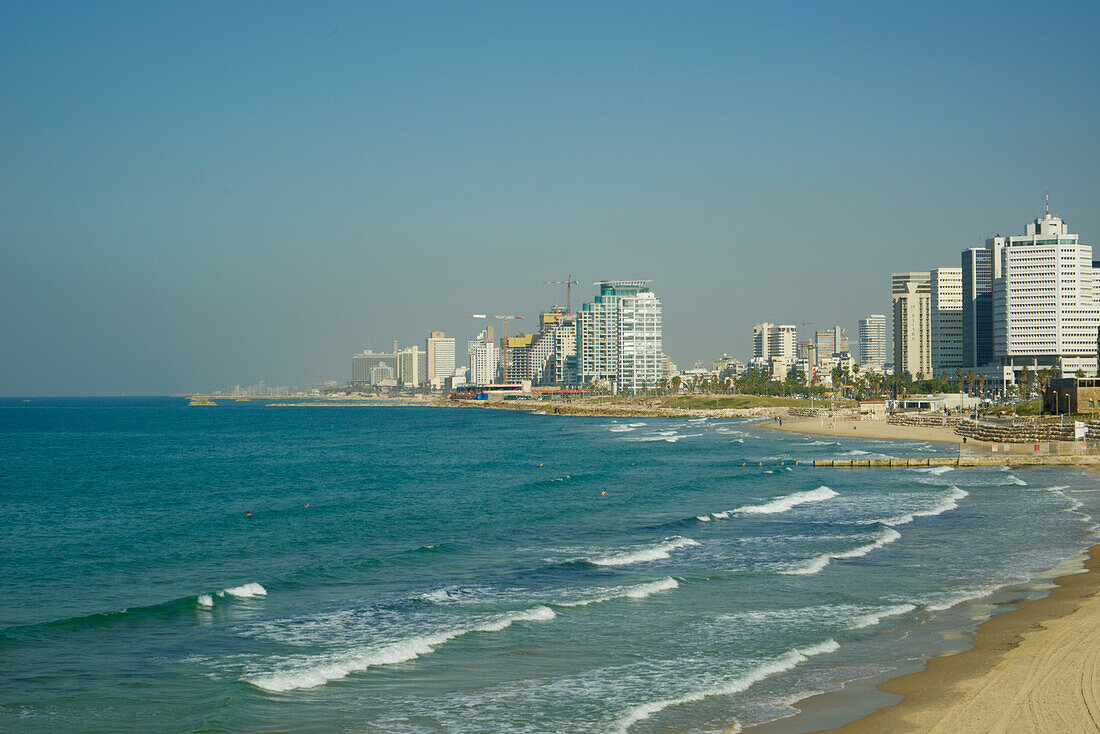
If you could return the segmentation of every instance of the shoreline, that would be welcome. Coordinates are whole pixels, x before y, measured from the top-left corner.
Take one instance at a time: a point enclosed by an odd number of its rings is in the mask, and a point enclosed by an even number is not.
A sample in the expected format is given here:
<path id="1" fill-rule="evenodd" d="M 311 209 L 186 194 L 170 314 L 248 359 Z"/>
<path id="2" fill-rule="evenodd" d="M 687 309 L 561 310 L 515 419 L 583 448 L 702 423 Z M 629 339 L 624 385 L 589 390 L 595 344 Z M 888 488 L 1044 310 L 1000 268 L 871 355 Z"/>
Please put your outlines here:
<path id="1" fill-rule="evenodd" d="M 1010 608 L 981 621 L 972 633 L 964 634 L 964 648 L 944 649 L 926 660 L 863 679 L 850 681 L 839 689 L 818 693 L 793 703 L 797 714 L 746 728 L 761 734 L 879 734 L 883 732 L 936 732 L 940 734 L 1032 733 L 1055 734 L 1071 731 L 1100 731 L 1100 635 L 1094 632 L 1100 625 L 1100 537 L 1094 537 L 1090 545 L 1058 566 L 1016 587 L 1015 598 L 996 600 L 998 593 L 974 602 Z M 785 420 L 783 425 L 761 422 L 757 427 L 793 433 L 832 437 L 962 443 L 950 429 L 887 425 L 884 421 L 835 421 L 807 418 Z M 1020 598 L 1024 587 L 1043 580 L 1050 590 L 1036 598 Z"/>

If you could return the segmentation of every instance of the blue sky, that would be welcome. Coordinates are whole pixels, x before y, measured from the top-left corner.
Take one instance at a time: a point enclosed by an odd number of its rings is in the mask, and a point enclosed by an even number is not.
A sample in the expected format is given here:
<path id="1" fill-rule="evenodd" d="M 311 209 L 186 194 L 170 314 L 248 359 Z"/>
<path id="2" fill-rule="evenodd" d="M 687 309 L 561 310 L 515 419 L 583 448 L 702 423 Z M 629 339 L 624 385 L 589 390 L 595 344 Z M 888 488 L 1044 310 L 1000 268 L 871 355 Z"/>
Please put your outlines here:
<path id="1" fill-rule="evenodd" d="M 464 341 L 480 327 L 465 315 L 482 311 L 533 316 L 565 296 L 541 281 L 577 277 L 574 301 L 591 296 L 595 280 L 649 278 L 664 302 L 665 349 L 681 367 L 726 353 L 747 357 L 756 321 L 839 323 L 853 333 L 859 316 L 889 310 L 889 272 L 959 264 L 959 251 L 991 233 L 1015 234 L 1042 211 L 1043 194 L 1087 244 L 1099 242 L 1100 12 L 1094 4 L 932 3 L 57 3 L 4 3 L 0 13 L 0 394 L 148 394 L 210 389 L 238 383 L 300 384 L 348 377 L 352 352 L 417 342 L 440 328 Z"/>

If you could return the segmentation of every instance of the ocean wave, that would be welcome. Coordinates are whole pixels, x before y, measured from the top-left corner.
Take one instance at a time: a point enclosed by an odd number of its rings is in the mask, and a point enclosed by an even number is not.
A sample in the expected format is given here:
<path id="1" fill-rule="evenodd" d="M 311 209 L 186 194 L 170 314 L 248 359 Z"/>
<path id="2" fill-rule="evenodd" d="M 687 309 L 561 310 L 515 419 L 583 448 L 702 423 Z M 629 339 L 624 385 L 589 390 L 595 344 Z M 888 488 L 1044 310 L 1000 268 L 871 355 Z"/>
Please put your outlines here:
<path id="1" fill-rule="evenodd" d="M 252 582 L 240 586 L 227 588 L 217 592 L 217 596 L 224 596 L 228 595 L 239 598 L 250 598 L 258 596 L 266 596 L 268 592 L 263 586 L 258 583 Z"/>
<path id="2" fill-rule="evenodd" d="M 953 467 L 947 466 L 934 466 L 930 467 L 923 467 L 910 469 L 913 471 L 937 476 L 953 470 Z"/>
<path id="3" fill-rule="evenodd" d="M 554 606 L 571 608 L 576 607 L 582 607 L 622 598 L 635 599 L 643 599 L 653 594 L 678 588 L 679 583 L 670 576 L 657 581 L 628 586 L 614 588 L 609 590 L 605 593 L 591 598 L 567 602 L 549 602 Z"/>
<path id="4" fill-rule="evenodd" d="M 696 516 L 696 519 L 700 522 L 710 522 L 712 519 L 712 517 L 708 515 L 702 515 L 700 516 Z"/>
<path id="5" fill-rule="evenodd" d="M 636 706 L 625 713 L 617 723 L 617 729 L 621 732 L 626 732 L 635 724 L 652 716 L 667 708 L 697 702 L 711 697 L 733 695 L 744 691 L 757 683 L 770 677 L 787 671 L 817 655 L 834 652 L 841 646 L 831 638 L 820 643 L 800 648 L 794 648 L 773 659 L 747 671 L 722 683 L 693 691 L 679 697 L 650 702 Z"/>
<path id="6" fill-rule="evenodd" d="M 856 547 L 850 550 L 832 553 L 820 554 L 791 565 L 779 572 L 785 575 L 811 575 L 821 572 L 833 559 L 849 559 L 861 557 L 888 544 L 895 542 L 902 535 L 889 526 L 881 530 L 871 542 Z"/>
<path id="7" fill-rule="evenodd" d="M 924 608 L 930 611 L 943 611 L 968 601 L 987 596 L 1007 584 L 993 584 L 984 586 L 971 587 L 955 592 L 946 592 L 936 595 L 933 600 L 925 603 Z"/>
<path id="8" fill-rule="evenodd" d="M 1001 483 L 1002 485 L 1006 485 L 1027 486 L 1027 482 L 1024 481 L 1012 474 L 1008 474 Z"/>
<path id="9" fill-rule="evenodd" d="M 664 559 L 669 558 L 672 551 L 681 548 L 691 546 L 699 546 L 698 542 L 692 539 L 680 536 L 672 536 L 655 545 L 622 552 L 589 560 L 591 564 L 599 566 L 618 566 Z"/>
<path id="10" fill-rule="evenodd" d="M 431 653 L 444 644 L 459 637 L 476 632 L 494 632 L 506 629 L 516 622 L 533 621 L 549 621 L 556 617 L 555 611 L 545 606 L 538 606 L 531 609 L 502 615 L 473 626 L 456 628 L 432 634 L 416 636 L 372 648 L 316 659 L 297 667 L 246 679 L 252 685 L 271 692 L 284 692 L 297 689 L 312 688 L 343 678 L 352 673 L 359 672 L 375 667 L 406 662 Z"/>
<path id="11" fill-rule="evenodd" d="M 852 620 L 848 627 L 851 629 L 860 629 L 876 625 L 883 619 L 908 613 L 916 609 L 916 605 L 909 603 L 903 603 L 882 608 L 878 610 L 861 615 Z"/>
<path id="12" fill-rule="evenodd" d="M 816 440 L 805 443 L 805 445 L 810 446 L 817 446 L 838 445 L 842 445 L 838 442 L 832 441 Z"/>
<path id="13" fill-rule="evenodd" d="M 760 505 L 747 505 L 733 511 L 740 514 L 772 514 L 784 512 L 804 503 L 821 501 L 838 496 L 837 492 L 826 486 L 821 486 L 813 490 L 800 492 L 785 496 Z"/>
<path id="14" fill-rule="evenodd" d="M 911 523 L 917 517 L 929 517 L 936 516 L 951 510 L 957 509 L 958 501 L 968 496 L 968 492 L 952 485 L 948 495 L 928 509 L 915 511 L 894 517 L 876 521 L 888 526 L 896 526 Z"/>
<path id="15" fill-rule="evenodd" d="M 617 433 L 624 432 L 631 432 L 636 429 L 632 427 L 627 425 L 620 425 L 616 424 L 609 427 L 608 431 Z"/>

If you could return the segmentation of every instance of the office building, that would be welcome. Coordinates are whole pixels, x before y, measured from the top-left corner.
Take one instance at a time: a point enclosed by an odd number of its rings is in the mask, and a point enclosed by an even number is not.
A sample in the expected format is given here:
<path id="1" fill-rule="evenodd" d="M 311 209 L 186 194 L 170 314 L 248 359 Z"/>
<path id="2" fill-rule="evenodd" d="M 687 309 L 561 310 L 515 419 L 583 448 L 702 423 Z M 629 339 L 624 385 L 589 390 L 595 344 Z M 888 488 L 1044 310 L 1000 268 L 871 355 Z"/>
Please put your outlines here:
<path id="1" fill-rule="evenodd" d="M 887 335 L 886 316 L 879 314 L 871 314 L 859 320 L 858 327 L 859 353 L 859 364 L 866 369 L 873 370 L 883 370 L 887 360 Z"/>
<path id="2" fill-rule="evenodd" d="M 961 367 L 969 369 L 991 364 L 994 360 L 993 337 L 993 281 L 1002 275 L 1002 255 L 1007 239 L 999 235 L 986 240 L 984 246 L 973 247 L 963 251 L 961 257 L 962 307 L 962 322 L 961 341 L 963 350 Z"/>
<path id="3" fill-rule="evenodd" d="M 1079 244 L 1078 235 L 1068 233 L 1068 227 L 1059 217 L 1051 215 L 1048 208 L 1044 216 L 1027 225 L 1025 236 L 1011 236 L 1002 253 L 1002 274 L 993 281 L 992 315 L 995 355 L 1008 381 L 1008 370 L 1015 374 L 1025 366 L 1031 369 L 1056 368 L 1065 376 L 1073 376 L 1079 369 L 1089 376 L 1096 376 L 1098 328 L 1100 324 L 1100 299 L 1096 291 L 1091 246 Z"/>
<path id="4" fill-rule="evenodd" d="M 607 381 L 616 389 L 636 390 L 656 385 L 662 374 L 662 317 L 661 302 L 647 285 L 650 281 L 639 280 L 599 281 L 600 294 L 590 302 L 584 304 L 576 317 L 576 350 L 578 381 Z"/>
<path id="5" fill-rule="evenodd" d="M 352 359 L 352 377 L 351 382 L 354 387 L 379 386 L 392 381 L 395 386 L 399 375 L 398 355 L 394 353 L 377 353 L 366 349 L 363 353 L 354 355 Z"/>
<path id="6" fill-rule="evenodd" d="M 931 356 L 932 364 L 932 375 L 937 376 L 946 373 L 953 373 L 963 365 L 962 310 L 963 303 L 962 268 L 937 268 L 930 271 Z"/>
<path id="7" fill-rule="evenodd" d="M 427 376 L 430 386 L 434 390 L 443 389 L 447 380 L 453 377 L 455 365 L 455 339 L 446 337 L 444 332 L 432 332 L 426 343 L 427 367 Z"/>
<path id="8" fill-rule="evenodd" d="M 893 355 L 894 374 L 906 375 L 912 380 L 932 377 L 930 306 L 930 272 L 918 272 L 892 273 L 892 295 L 894 334 Z"/>
<path id="9" fill-rule="evenodd" d="M 415 345 L 398 351 L 398 370 L 401 387 L 407 389 L 418 389 L 429 385 L 427 366 L 427 353 Z"/>

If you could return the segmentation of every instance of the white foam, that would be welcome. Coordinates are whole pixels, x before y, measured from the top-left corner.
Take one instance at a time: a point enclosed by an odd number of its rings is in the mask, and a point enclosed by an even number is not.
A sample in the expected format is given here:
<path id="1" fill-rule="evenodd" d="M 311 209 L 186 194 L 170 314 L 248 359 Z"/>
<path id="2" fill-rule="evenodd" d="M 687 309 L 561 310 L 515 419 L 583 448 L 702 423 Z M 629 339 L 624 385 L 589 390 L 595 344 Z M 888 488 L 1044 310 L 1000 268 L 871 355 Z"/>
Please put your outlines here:
<path id="1" fill-rule="evenodd" d="M 804 503 L 821 501 L 838 496 L 837 492 L 825 486 L 821 486 L 816 489 L 796 493 L 775 499 L 762 505 L 749 505 L 738 508 L 734 512 L 745 514 L 772 514 L 784 512 Z"/>
<path id="2" fill-rule="evenodd" d="M 696 516 L 696 519 L 701 522 L 709 522 L 713 519 L 711 517 L 706 515 L 701 515 L 703 516 Z"/>
<path id="3" fill-rule="evenodd" d="M 711 517 L 715 519 L 728 519 L 730 515 L 730 511 L 724 511 L 722 512 L 711 513 Z"/>
<path id="4" fill-rule="evenodd" d="M 908 613 L 916 609 L 915 605 L 907 603 L 887 607 L 856 617 L 849 625 L 850 629 L 860 629 L 876 625 L 883 619 Z"/>
<path id="5" fill-rule="evenodd" d="M 252 582 L 240 586 L 227 588 L 217 592 L 218 596 L 230 595 L 239 598 L 250 598 L 258 596 L 266 596 L 268 592 L 263 586 L 258 583 Z"/>
<path id="6" fill-rule="evenodd" d="M 1010 474 L 1005 477 L 1003 484 L 1010 485 L 1027 486 L 1027 482 L 1023 481 L 1014 475 Z"/>
<path id="7" fill-rule="evenodd" d="M 631 427 L 642 427 L 647 425 L 647 423 L 643 422 L 637 422 L 628 424 Z"/>
<path id="8" fill-rule="evenodd" d="M 968 492 L 952 485 L 947 496 L 941 499 L 933 506 L 925 510 L 920 510 L 879 521 L 883 524 L 890 526 L 896 526 L 910 523 L 917 517 L 927 517 L 936 516 L 948 511 L 957 509 L 958 501 L 968 496 Z"/>
<path id="9" fill-rule="evenodd" d="M 931 467 L 915 468 L 912 471 L 934 475 L 940 475 L 953 470 L 953 467 L 947 466 L 935 466 Z"/>
<path id="10" fill-rule="evenodd" d="M 213 600 L 211 594 L 200 594 L 197 598 L 197 604 L 202 607 L 213 607 Z"/>
<path id="11" fill-rule="evenodd" d="M 968 588 L 954 594 L 943 596 L 940 601 L 934 603 L 926 604 L 925 608 L 930 611 L 944 611 L 964 602 L 983 597 L 992 593 L 1003 586 L 1003 584 Z"/>
<path id="12" fill-rule="evenodd" d="M 547 606 L 538 606 L 528 610 L 503 615 L 472 627 L 458 628 L 428 635 L 417 636 L 380 646 L 319 660 L 294 669 L 248 679 L 248 683 L 268 691 L 279 692 L 319 686 L 331 681 L 341 679 L 354 672 L 359 672 L 374 667 L 405 662 L 433 652 L 438 647 L 453 639 L 473 632 L 492 632 L 504 630 L 516 622 L 527 621 L 549 621 L 557 615 Z"/>
<path id="13" fill-rule="evenodd" d="M 796 564 L 780 572 L 786 575 L 812 575 L 821 571 L 834 559 L 850 559 L 864 556 L 871 552 L 895 541 L 901 537 L 899 533 L 887 526 L 880 531 L 872 542 L 864 544 L 850 550 L 833 553 L 821 554 Z"/>
<path id="14" fill-rule="evenodd" d="M 630 586 L 619 587 L 599 596 L 588 599 L 570 602 L 559 603 L 555 606 L 568 607 L 581 607 L 622 598 L 637 599 L 643 599 L 653 594 L 678 588 L 679 584 L 672 576 L 656 581 Z"/>
<path id="15" fill-rule="evenodd" d="M 744 691 L 755 684 L 772 676 L 788 671 L 816 655 L 828 653 L 839 649 L 839 645 L 832 638 L 823 642 L 802 648 L 795 648 L 738 676 L 717 685 L 692 691 L 682 696 L 641 704 L 629 710 L 617 723 L 617 727 L 620 732 L 626 732 L 635 724 L 652 716 L 667 708 L 700 701 L 711 697 L 733 695 Z"/>
<path id="16" fill-rule="evenodd" d="M 614 425 L 609 428 L 609 432 L 631 432 L 635 430 L 633 427 L 626 425 Z"/>
<path id="17" fill-rule="evenodd" d="M 618 566 L 664 559 L 668 558 L 673 550 L 684 547 L 700 545 L 696 540 L 679 536 L 673 536 L 653 546 L 623 552 L 595 559 L 589 560 L 592 564 L 603 566 Z"/>

